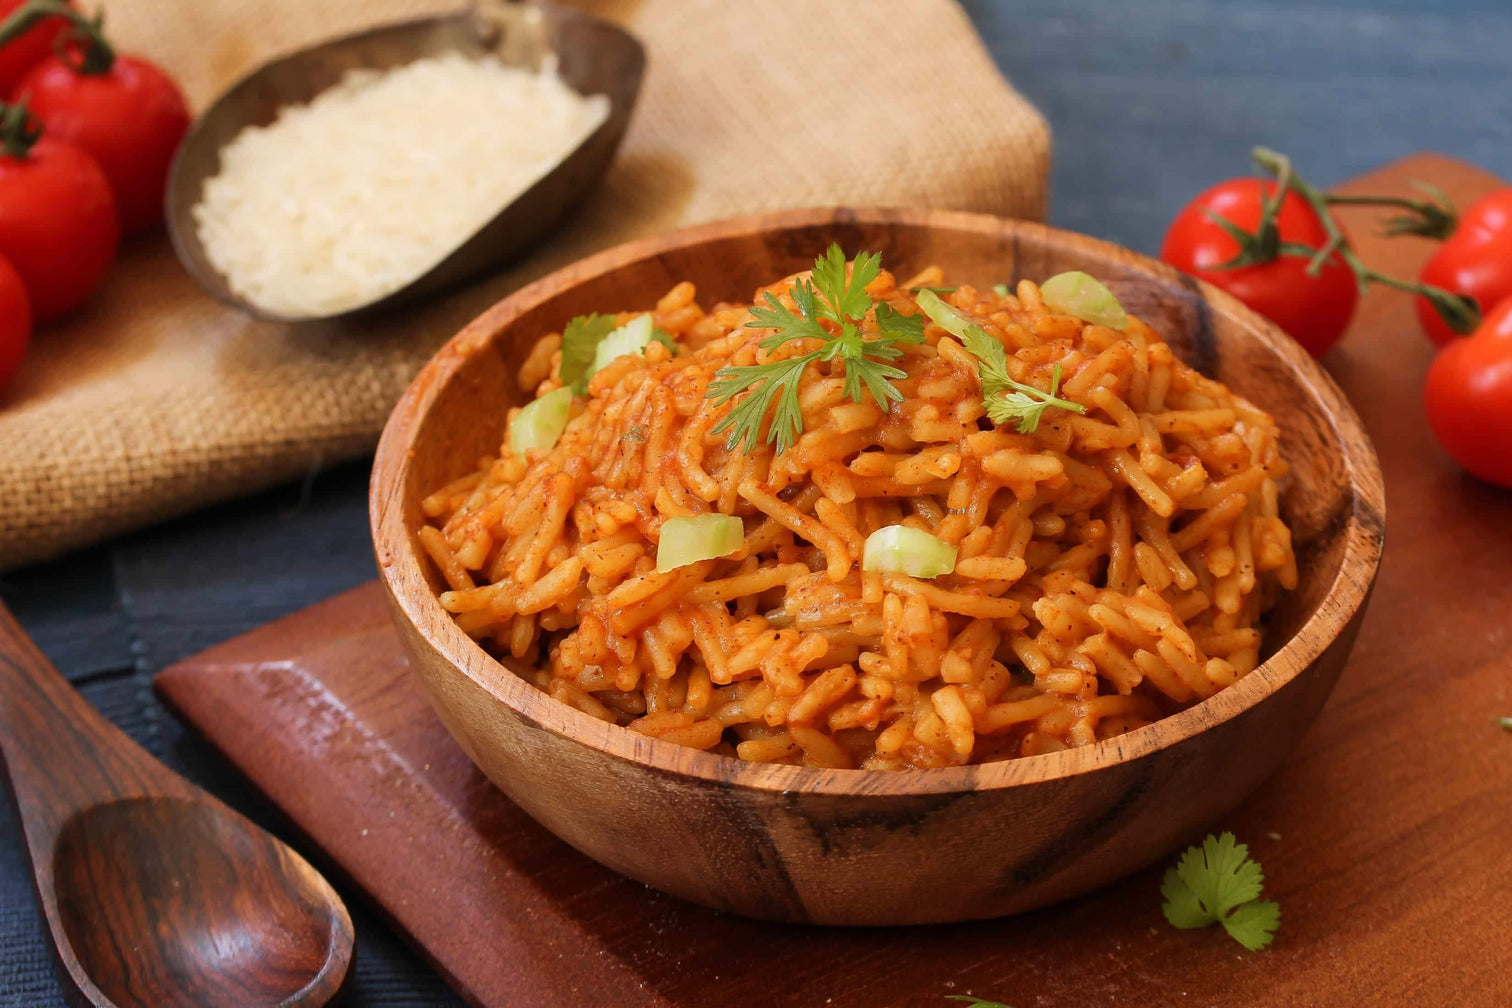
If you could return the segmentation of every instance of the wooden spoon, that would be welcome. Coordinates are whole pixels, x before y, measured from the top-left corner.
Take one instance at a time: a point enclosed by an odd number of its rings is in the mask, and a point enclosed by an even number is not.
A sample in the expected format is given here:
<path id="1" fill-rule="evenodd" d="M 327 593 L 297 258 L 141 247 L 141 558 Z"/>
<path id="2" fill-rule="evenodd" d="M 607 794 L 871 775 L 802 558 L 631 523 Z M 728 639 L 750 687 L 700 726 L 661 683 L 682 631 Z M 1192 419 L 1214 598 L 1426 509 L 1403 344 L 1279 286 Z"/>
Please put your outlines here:
<path id="1" fill-rule="evenodd" d="M 322 876 L 286 845 L 162 765 L 108 722 L 65 682 L 0 603 L 0 744 L 25 836 L 39 900 L 69 1001 L 81 1005 L 157 1008 L 173 1006 L 323 1006 L 340 990 L 352 961 L 353 927 L 342 901 Z"/>

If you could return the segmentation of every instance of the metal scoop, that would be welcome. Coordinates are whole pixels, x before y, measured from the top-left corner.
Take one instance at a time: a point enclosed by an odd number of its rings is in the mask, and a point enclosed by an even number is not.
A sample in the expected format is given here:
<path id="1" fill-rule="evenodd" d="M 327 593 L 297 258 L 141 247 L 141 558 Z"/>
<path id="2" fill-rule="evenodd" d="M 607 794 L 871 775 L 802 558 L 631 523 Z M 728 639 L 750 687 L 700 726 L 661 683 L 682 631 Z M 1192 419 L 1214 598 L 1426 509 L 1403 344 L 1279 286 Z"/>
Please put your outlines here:
<path id="1" fill-rule="evenodd" d="M 257 318 L 282 322 L 324 321 L 385 307 L 431 294 L 518 257 L 538 242 L 597 182 L 608 167 L 623 136 L 642 79 L 645 57 L 641 43 L 622 28 L 583 12 L 546 3 L 517 3 L 483 0 L 465 10 L 385 26 L 326 42 L 276 59 L 241 79 L 198 118 L 177 154 L 167 193 L 167 230 L 182 266 L 210 295 Z M 609 115 L 594 131 L 539 180 L 505 206 L 439 262 L 403 286 L 375 300 L 330 315 L 289 317 L 244 301 L 206 257 L 192 214 L 207 181 L 220 171 L 220 151 L 246 127 L 270 124 L 284 106 L 307 103 L 353 68 L 388 69 L 449 51 L 475 57 L 492 54 L 508 65 L 538 69 L 548 55 L 555 52 L 562 81 L 582 95 L 604 94 L 609 100 Z"/>

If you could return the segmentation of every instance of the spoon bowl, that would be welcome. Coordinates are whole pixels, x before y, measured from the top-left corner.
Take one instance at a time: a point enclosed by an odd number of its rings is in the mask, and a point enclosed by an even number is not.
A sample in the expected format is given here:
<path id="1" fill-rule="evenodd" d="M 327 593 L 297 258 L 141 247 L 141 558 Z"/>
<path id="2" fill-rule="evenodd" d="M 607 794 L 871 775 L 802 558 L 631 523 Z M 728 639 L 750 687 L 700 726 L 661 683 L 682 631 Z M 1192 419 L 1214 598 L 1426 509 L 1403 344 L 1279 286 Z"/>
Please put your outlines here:
<path id="1" fill-rule="evenodd" d="M 581 11 L 540 3 L 510 3 L 488 0 L 475 8 L 388 25 L 332 40 L 277 58 L 243 77 L 198 117 L 176 155 L 167 191 L 167 230 L 181 265 L 210 295 L 257 318 L 280 322 L 322 321 L 380 310 L 434 293 L 522 255 L 540 240 L 603 177 L 622 139 L 641 83 L 645 61 L 644 47 L 624 29 Z M 370 302 L 328 315 L 288 315 L 262 308 L 241 297 L 207 257 L 192 214 L 207 181 L 220 171 L 220 151 L 248 126 L 268 126 L 286 106 L 306 104 L 353 69 L 386 70 L 451 51 L 475 58 L 493 54 L 507 65 L 537 69 L 545 58 L 554 54 L 562 81 L 582 95 L 605 94 L 610 112 L 600 125 L 528 189 L 500 209 L 454 249 L 403 286 Z"/>
<path id="2" fill-rule="evenodd" d="M 294 850 L 154 760 L 71 689 L 0 604 L 0 746 L 33 870 L 40 909 L 66 994 L 72 1004 L 129 1008 L 244 1008 L 251 1005 L 315 1008 L 332 1000 L 345 984 L 353 957 L 353 927 L 345 906 L 326 880 Z"/>
<path id="3" fill-rule="evenodd" d="M 282 844 L 240 816 L 203 802 L 169 798 L 135 798 L 94 806 L 67 820 L 59 834 L 52 860 L 52 884 L 62 928 L 74 957 L 105 995 L 117 1005 L 144 1003 L 143 990 L 151 989 L 156 1004 L 284 1005 L 321 1003 L 336 994 L 350 956 L 350 925 L 336 895 L 324 878 Z M 247 898 L 246 885 L 270 871 L 255 900 Z M 118 940 L 123 933 L 140 937 L 132 943 Z M 98 894 L 111 893 L 118 898 L 103 903 Z M 215 1002 L 204 1000 L 206 991 L 214 992 Z M 172 931 L 157 925 L 172 920 Z"/>

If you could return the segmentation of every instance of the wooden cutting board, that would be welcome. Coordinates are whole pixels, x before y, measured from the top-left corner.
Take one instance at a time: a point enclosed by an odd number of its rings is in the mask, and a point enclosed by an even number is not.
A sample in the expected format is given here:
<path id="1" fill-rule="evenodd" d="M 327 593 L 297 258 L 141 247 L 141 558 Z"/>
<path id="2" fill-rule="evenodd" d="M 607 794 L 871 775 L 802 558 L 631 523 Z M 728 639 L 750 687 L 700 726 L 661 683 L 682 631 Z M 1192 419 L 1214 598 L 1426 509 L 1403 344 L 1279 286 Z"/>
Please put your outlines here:
<path id="1" fill-rule="evenodd" d="M 1282 924 L 1270 950 L 1248 954 L 1217 929 L 1176 931 L 1160 915 L 1159 867 L 1055 908 L 985 923 L 906 929 L 840 930 L 772 925 L 721 915 L 657 893 L 604 869 L 548 834 L 489 785 L 448 736 L 407 670 L 376 584 L 364 586 L 165 669 L 156 682 L 163 695 L 274 800 L 393 921 L 468 1000 L 480 1005 L 771 1008 L 943 1006 L 945 994 L 973 993 L 1015 1005 L 1512 1005 L 1512 738 L 1494 718 L 1512 714 L 1512 496 L 1465 477 L 1436 448 L 1424 424 L 1418 389 L 1431 353 L 1402 294 L 1378 289 L 1363 303 L 1351 333 L 1326 364 L 1357 406 L 1380 452 L 1388 491 L 1388 548 L 1371 610 L 1337 692 L 1290 762 L 1225 822 L 1266 869 L 1266 893 L 1282 903 Z M 1414 177 L 1440 185 L 1462 206 L 1498 180 L 1442 156 L 1418 154 L 1342 187 L 1347 191 L 1408 194 Z M 1375 210 L 1343 214 L 1367 263 L 1399 275 L 1412 275 L 1431 249 L 1425 240 L 1377 238 Z"/>

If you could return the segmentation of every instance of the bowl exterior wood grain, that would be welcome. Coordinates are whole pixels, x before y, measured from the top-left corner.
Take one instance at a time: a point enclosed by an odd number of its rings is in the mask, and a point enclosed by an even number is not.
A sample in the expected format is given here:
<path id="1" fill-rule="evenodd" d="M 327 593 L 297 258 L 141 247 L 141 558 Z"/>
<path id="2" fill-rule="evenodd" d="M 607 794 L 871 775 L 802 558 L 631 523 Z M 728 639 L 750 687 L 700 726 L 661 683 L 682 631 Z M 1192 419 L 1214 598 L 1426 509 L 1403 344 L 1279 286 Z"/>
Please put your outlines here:
<path id="1" fill-rule="evenodd" d="M 1282 333 L 1231 298 L 1154 261 L 1097 240 L 1023 222 L 955 212 L 825 209 L 746 217 L 632 243 L 579 262 L 506 298 L 457 335 L 422 372 L 387 424 L 375 463 L 371 499 L 375 545 L 401 637 L 438 713 L 474 762 L 521 807 L 580 851 L 654 887 L 716 908 L 778 921 L 868 925 L 956 921 L 1018 912 L 1077 895 L 1136 870 L 1188 840 L 1233 807 L 1278 765 L 1316 716 L 1345 664 L 1375 576 L 1383 540 L 1384 500 L 1377 461 L 1356 416 L 1324 371 Z M 1155 724 L 1092 746 L 1034 757 L 955 769 L 885 773 L 750 764 L 676 746 L 597 721 L 546 696 L 502 666 L 456 628 L 434 597 L 441 583 L 415 541 L 422 497 L 498 450 L 506 410 L 522 398 L 514 375 L 529 346 L 579 313 L 648 306 L 674 283 L 692 279 L 702 302 L 747 301 L 758 286 L 805 268 L 833 240 L 849 251 L 874 249 L 900 274 L 937 262 L 951 281 L 983 285 L 1081 268 L 1105 280 L 1128 308 L 1154 325 L 1186 359 L 1276 415 L 1293 471 L 1282 502 L 1297 548 L 1302 585 L 1269 617 L 1267 658 L 1254 673 L 1209 700 Z"/>

